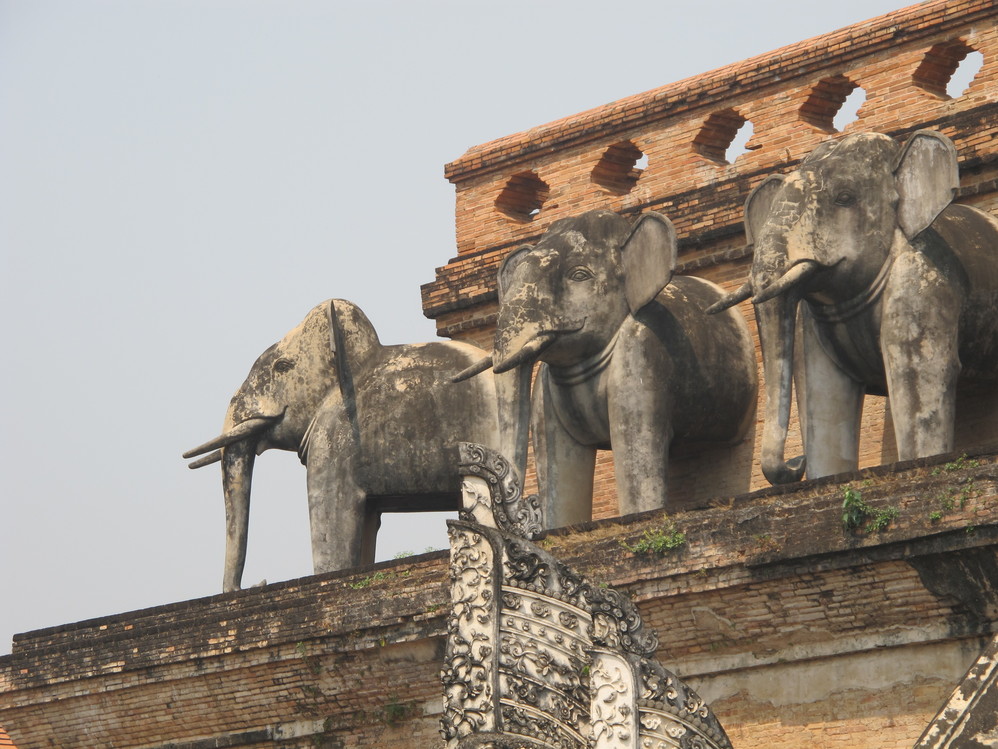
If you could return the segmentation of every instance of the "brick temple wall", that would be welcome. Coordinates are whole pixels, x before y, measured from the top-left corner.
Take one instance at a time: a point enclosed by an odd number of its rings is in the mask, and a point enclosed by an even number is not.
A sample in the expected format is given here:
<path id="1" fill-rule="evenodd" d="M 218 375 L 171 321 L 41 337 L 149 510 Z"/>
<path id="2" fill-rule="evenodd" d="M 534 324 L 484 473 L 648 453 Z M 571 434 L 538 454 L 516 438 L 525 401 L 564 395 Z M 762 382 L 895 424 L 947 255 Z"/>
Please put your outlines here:
<path id="1" fill-rule="evenodd" d="M 751 259 L 744 249 L 742 206 L 749 191 L 771 173 L 786 173 L 821 142 L 840 135 L 832 126 L 835 109 L 854 86 L 867 94 L 855 120 L 841 132 L 880 131 L 902 140 L 917 128 L 936 128 L 952 138 L 958 149 L 962 184 L 958 201 L 998 214 L 998 10 L 992 0 L 933 0 L 473 148 L 445 168 L 447 178 L 455 185 L 457 254 L 422 289 L 425 314 L 437 321 L 439 335 L 463 339 L 490 350 L 496 312 L 495 275 L 500 262 L 513 248 L 535 241 L 553 221 L 596 208 L 608 208 L 632 217 L 648 209 L 662 212 L 674 221 L 680 241 L 679 272 L 700 276 L 733 290 L 745 280 Z M 761 392 L 756 427 L 741 444 L 672 459 L 670 501 L 675 507 L 694 506 L 711 497 L 753 490 L 768 485 L 759 468 L 758 451 L 762 409 Z M 877 465 L 897 459 L 891 422 L 884 398 L 868 397 L 862 427 L 861 466 Z M 965 398 L 958 418 L 957 443 L 960 449 L 998 439 L 998 403 Z M 981 52 L 985 63 L 965 94 L 951 99 L 943 90 L 950 74 L 970 51 Z M 596 517 L 616 515 L 612 460 L 604 453 L 598 463 Z M 727 164 L 723 151 L 744 119 L 754 126 L 748 152 Z M 786 455 L 800 455 L 800 438 L 795 419 Z M 739 305 L 756 337 L 751 303 Z M 644 170 L 632 168 L 636 155 L 648 158 Z"/>
<path id="2" fill-rule="evenodd" d="M 897 514 L 883 532 L 842 529 L 843 484 L 829 479 L 719 500 L 706 509 L 604 520 L 551 533 L 540 545 L 585 575 L 628 592 L 661 640 L 658 660 L 690 682 L 711 705 L 737 749 L 798 749 L 803 746 L 870 749 L 911 748 L 989 639 L 998 621 L 998 456 L 988 453 L 963 460 L 937 459 L 866 470 L 849 481 L 872 508 Z M 411 748 L 441 746 L 438 732 L 449 594 L 448 557 L 438 552 L 368 568 L 312 577 L 17 635 L 11 655 L 0 658 L 0 722 L 20 749 L 98 747 L 157 749 L 214 749 L 221 747 L 304 749 Z M 687 537 L 678 550 L 638 554 L 625 548 L 670 522 Z"/>

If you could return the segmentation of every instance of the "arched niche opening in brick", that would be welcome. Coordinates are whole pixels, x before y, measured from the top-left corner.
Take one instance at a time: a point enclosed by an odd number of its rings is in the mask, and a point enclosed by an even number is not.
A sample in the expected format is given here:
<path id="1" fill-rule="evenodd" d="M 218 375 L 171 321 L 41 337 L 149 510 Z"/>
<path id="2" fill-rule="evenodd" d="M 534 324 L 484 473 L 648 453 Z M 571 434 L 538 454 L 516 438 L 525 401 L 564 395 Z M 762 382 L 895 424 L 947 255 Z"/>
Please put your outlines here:
<path id="1" fill-rule="evenodd" d="M 495 201 L 495 205 L 498 210 L 513 219 L 523 222 L 531 221 L 539 212 L 549 195 L 549 187 L 534 171 L 526 171 L 511 176 Z"/>
<path id="2" fill-rule="evenodd" d="M 753 133 L 752 123 L 735 109 L 731 108 L 710 115 L 693 141 L 693 148 L 696 153 L 719 164 L 732 164 L 738 156 L 750 149 L 746 146 Z"/>
<path id="3" fill-rule="evenodd" d="M 844 75 L 837 75 L 822 80 L 813 86 L 799 112 L 800 119 L 824 132 L 837 132 L 857 119 L 858 110 L 866 100 L 866 91 Z"/>
<path id="4" fill-rule="evenodd" d="M 927 92 L 944 99 L 957 98 L 965 92 L 983 65 L 983 55 L 961 39 L 956 39 L 936 45 L 929 49 L 913 75 L 913 83 Z"/>
<path id="5" fill-rule="evenodd" d="M 591 181 L 610 192 L 615 194 L 622 195 L 629 193 L 634 187 L 647 165 L 647 156 L 635 145 L 629 140 L 609 146 L 604 152 L 600 160 L 591 173 Z"/>

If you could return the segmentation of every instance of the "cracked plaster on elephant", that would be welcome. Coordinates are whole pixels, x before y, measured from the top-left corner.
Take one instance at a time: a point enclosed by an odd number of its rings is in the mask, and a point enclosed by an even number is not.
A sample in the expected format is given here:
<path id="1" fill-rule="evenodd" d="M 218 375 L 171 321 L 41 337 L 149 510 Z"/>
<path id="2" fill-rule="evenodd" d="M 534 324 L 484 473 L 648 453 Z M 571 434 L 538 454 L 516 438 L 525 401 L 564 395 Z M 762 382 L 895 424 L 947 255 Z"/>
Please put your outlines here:
<path id="1" fill-rule="evenodd" d="M 791 175 L 769 177 L 753 190 L 745 205 L 746 235 L 755 252 L 748 283 L 713 308 L 718 311 L 752 296 L 762 345 L 766 401 L 761 463 L 765 475 L 773 484 L 800 480 L 805 470 L 811 479 L 858 468 L 859 424 L 865 393 L 889 396 L 899 458 L 904 460 L 953 451 L 957 385 L 976 380 L 993 381 L 998 367 L 998 221 L 976 208 L 951 203 L 959 185 L 956 148 L 938 131 L 916 131 L 902 148 L 886 134 L 860 133 L 820 145 Z M 789 460 L 784 457 L 791 403 L 792 379 L 796 385 L 806 455 Z"/>
<path id="2" fill-rule="evenodd" d="M 327 300 L 310 311 L 303 322 L 258 358 L 246 379 L 231 400 L 220 436 L 184 454 L 185 458 L 210 453 L 191 464 L 192 469 L 221 460 L 226 511 L 226 543 L 223 590 L 239 590 L 245 560 L 252 474 L 255 456 L 270 448 L 297 452 L 306 467 L 313 561 L 316 574 L 372 562 L 378 521 L 368 501 L 371 496 L 424 495 L 458 492 L 457 443 L 465 439 L 500 449 L 497 415 L 497 395 L 492 376 L 453 385 L 451 378 L 485 353 L 469 344 L 450 341 L 382 346 L 370 321 L 356 305 L 343 300 Z"/>

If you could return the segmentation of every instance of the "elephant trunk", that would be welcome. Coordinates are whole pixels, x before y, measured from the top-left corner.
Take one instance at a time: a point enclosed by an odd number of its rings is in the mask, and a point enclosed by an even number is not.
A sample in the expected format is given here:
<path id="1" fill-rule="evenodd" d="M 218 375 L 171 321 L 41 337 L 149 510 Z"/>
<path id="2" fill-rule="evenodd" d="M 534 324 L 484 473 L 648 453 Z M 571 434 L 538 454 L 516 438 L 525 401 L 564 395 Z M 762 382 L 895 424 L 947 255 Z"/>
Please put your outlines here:
<path id="1" fill-rule="evenodd" d="M 773 484 L 791 483 L 801 479 L 805 469 L 805 457 L 784 459 L 791 410 L 797 311 L 807 282 L 821 267 L 810 259 L 793 262 L 788 257 L 788 246 L 800 221 L 794 203 L 788 209 L 769 215 L 755 246 L 751 284 L 754 294 L 753 299 L 762 352 L 765 387 L 764 424 L 761 449 L 761 464 L 764 475 Z"/>
<path id="2" fill-rule="evenodd" d="M 254 440 L 245 440 L 227 446 L 222 449 L 222 471 L 226 518 L 226 540 L 223 581 L 223 591 L 228 592 L 240 589 L 246 554 L 251 486 L 256 444 Z"/>
<path id="3" fill-rule="evenodd" d="M 530 423 L 531 384 L 533 365 L 545 350 L 556 341 L 558 334 L 553 331 L 554 326 L 543 310 L 538 309 L 535 299 L 531 295 L 520 294 L 515 296 L 501 295 L 492 359 L 498 399 L 498 414 L 503 453 L 516 469 L 522 482 L 526 470 Z"/>
<path id="4" fill-rule="evenodd" d="M 501 446 L 501 452 L 515 469 L 521 482 L 525 477 L 529 437 L 532 365 L 525 364 L 496 374 L 495 380 L 498 403 L 498 414 Z"/>
<path id="5" fill-rule="evenodd" d="M 772 484 L 792 483 L 802 478 L 806 460 L 802 457 L 785 460 L 785 449 L 791 408 L 794 343 L 797 309 L 799 298 L 798 294 L 790 293 L 756 304 L 755 310 L 762 351 L 766 398 L 761 453 L 761 462 L 763 473 Z"/>

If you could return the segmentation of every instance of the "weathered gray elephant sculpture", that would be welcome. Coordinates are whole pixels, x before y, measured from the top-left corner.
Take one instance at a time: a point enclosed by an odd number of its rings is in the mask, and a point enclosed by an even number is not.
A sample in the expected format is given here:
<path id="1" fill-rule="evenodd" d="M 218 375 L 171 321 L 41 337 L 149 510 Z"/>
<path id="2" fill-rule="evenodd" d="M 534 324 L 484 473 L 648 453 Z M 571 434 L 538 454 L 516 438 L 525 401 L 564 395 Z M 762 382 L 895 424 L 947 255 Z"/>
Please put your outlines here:
<path id="1" fill-rule="evenodd" d="M 958 186 L 957 152 L 947 137 L 932 131 L 917 131 L 902 149 L 888 136 L 872 133 L 856 134 L 818 147 L 791 175 L 768 177 L 750 194 L 745 207 L 746 234 L 755 251 L 749 282 L 713 308 L 719 311 L 753 295 L 761 342 L 767 400 L 761 462 L 765 475 L 773 484 L 800 480 L 805 468 L 811 478 L 857 469 L 860 418 L 864 393 L 889 395 L 899 458 L 908 459 L 952 451 L 957 380 L 993 379 L 998 360 L 998 221 L 977 209 L 951 204 Z M 798 410 L 802 417 L 805 456 L 786 461 L 784 455 L 791 401 L 792 374 L 797 384 Z M 801 299 L 800 349 L 795 360 L 795 319 Z"/>
<path id="2" fill-rule="evenodd" d="M 430 495 L 461 491 L 457 470 L 459 441 L 470 439 L 500 448 L 494 380 L 488 376 L 460 384 L 450 383 L 453 376 L 485 353 L 459 341 L 383 346 L 369 320 L 359 308 L 345 300 L 329 300 L 312 309 L 301 324 L 261 355 L 230 402 L 221 436 L 183 454 L 185 458 L 212 453 L 190 465 L 193 469 L 221 459 L 227 528 L 223 586 L 225 591 L 239 589 L 245 559 L 252 470 L 255 456 L 270 448 L 297 451 L 306 468 L 314 570 L 318 573 L 373 562 L 377 515 L 367 499 L 373 496 Z"/>
<path id="3" fill-rule="evenodd" d="M 510 457 L 522 470 L 526 452 L 528 412 L 533 411 L 534 451 L 547 528 L 591 519 L 594 463 L 597 448 L 613 448 L 620 510 L 622 514 L 663 507 L 666 502 L 669 448 L 675 443 L 732 442 L 741 438 L 756 400 L 756 368 L 754 351 L 744 319 L 733 311 L 718 319 L 705 316 L 704 309 L 722 297 L 723 291 L 707 281 L 690 277 L 672 278 L 676 260 L 676 237 L 670 221 L 657 213 L 645 213 L 634 225 L 610 211 L 595 211 L 554 223 L 535 246 L 522 247 L 507 257 L 498 272 L 499 308 L 494 353 L 466 375 L 493 364 L 495 373 L 518 370 L 519 389 L 512 402 L 500 402 L 500 418 L 518 447 Z M 532 409 L 529 404 L 531 365 L 541 360 Z"/>

